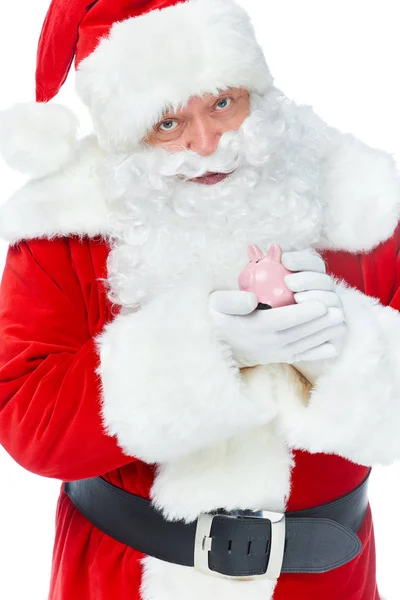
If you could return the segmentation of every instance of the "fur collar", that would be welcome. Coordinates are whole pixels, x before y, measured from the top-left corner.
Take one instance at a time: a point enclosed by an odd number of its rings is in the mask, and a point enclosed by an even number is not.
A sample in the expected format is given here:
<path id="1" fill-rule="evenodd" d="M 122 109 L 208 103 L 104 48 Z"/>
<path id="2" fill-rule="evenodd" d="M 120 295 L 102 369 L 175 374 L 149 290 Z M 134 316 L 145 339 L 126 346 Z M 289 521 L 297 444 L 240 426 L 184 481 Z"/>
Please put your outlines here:
<path id="1" fill-rule="evenodd" d="M 351 135 L 337 133 L 330 137 L 328 150 L 321 163 L 323 188 L 322 199 L 327 208 L 327 217 L 318 247 L 354 252 L 369 251 L 390 237 L 393 233 L 399 220 L 400 210 L 400 181 L 396 166 L 391 156 L 384 152 L 370 148 Z M 71 163 L 57 172 L 41 178 L 31 180 L 0 207 L 0 236 L 12 245 L 23 239 L 62 237 L 72 235 L 93 237 L 100 236 L 106 238 L 109 232 L 109 209 L 105 191 L 95 169 L 105 155 L 99 148 L 94 135 L 81 140 Z"/>

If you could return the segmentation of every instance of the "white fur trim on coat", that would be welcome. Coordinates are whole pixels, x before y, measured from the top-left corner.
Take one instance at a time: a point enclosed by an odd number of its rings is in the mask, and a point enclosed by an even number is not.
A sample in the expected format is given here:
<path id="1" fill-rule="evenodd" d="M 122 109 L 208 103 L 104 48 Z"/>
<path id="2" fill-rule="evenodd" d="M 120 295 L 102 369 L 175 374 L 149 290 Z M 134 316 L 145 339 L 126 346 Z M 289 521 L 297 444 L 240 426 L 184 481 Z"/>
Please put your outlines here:
<path id="1" fill-rule="evenodd" d="M 395 160 L 387 153 L 370 147 L 350 134 L 343 134 L 331 129 L 334 133 L 328 147 L 322 172 L 322 197 L 328 208 L 322 246 L 334 249 L 344 249 L 354 252 L 362 250 L 367 251 L 390 237 L 399 220 L 400 210 L 400 176 Z"/>
<path id="2" fill-rule="evenodd" d="M 154 10 L 141 16 L 115 23 L 108 36 L 102 39 L 95 51 L 80 63 L 77 73 L 77 92 L 91 112 L 100 146 L 107 150 L 128 151 L 135 148 L 151 127 L 160 120 L 168 105 L 175 108 L 185 104 L 191 96 L 200 96 L 206 93 L 216 94 L 230 87 L 240 87 L 263 94 L 272 84 L 272 78 L 261 48 L 257 42 L 249 14 L 232 0 L 190 0 L 159 10 Z"/>
<path id="3" fill-rule="evenodd" d="M 156 476 L 151 492 L 152 501 L 168 520 L 181 520 L 192 522 L 203 512 L 209 512 L 218 508 L 228 510 L 239 509 L 285 511 L 286 501 L 290 492 L 290 475 L 293 464 L 293 457 L 285 442 L 276 435 L 274 422 L 235 436 L 212 447 L 204 449 L 176 460 L 158 465 Z M 201 600 L 212 598 L 223 600 L 271 600 L 276 581 L 231 581 L 201 574 L 190 568 L 169 564 L 147 556 L 143 561 L 144 567 L 141 590 L 142 600 Z M 251 393 L 260 396 L 273 398 L 278 404 L 282 396 L 293 395 L 304 403 L 309 398 L 309 387 L 290 365 L 271 365 L 242 370 L 241 374 Z"/>
<path id="4" fill-rule="evenodd" d="M 194 521 L 200 513 L 222 508 L 226 510 L 243 509 L 259 510 L 266 509 L 280 511 L 285 509 L 285 502 L 290 490 L 290 472 L 292 465 L 292 455 L 284 441 L 276 435 L 274 423 L 267 424 L 236 435 L 218 444 L 183 457 L 178 460 L 160 464 L 157 473 L 151 493 L 151 497 L 156 507 L 170 520 Z M 247 385 L 247 394 L 259 401 L 262 406 L 269 399 L 274 404 L 279 404 L 282 398 L 288 395 L 305 404 L 309 397 L 309 384 L 289 365 L 278 364 L 241 370 L 241 378 Z"/>
<path id="5" fill-rule="evenodd" d="M 81 141 L 74 157 L 74 162 L 46 178 L 30 181 L 13 195 L 7 202 L 0 207 L 0 236 L 11 244 L 16 243 L 22 239 L 51 238 L 74 235 L 92 237 L 106 234 L 108 226 L 108 209 L 99 178 L 95 170 L 100 153 L 94 137 L 88 137 Z"/>
<path id="6" fill-rule="evenodd" d="M 293 464 L 292 454 L 283 440 L 276 436 L 274 422 L 233 437 L 217 445 L 170 462 L 159 465 L 151 493 L 153 504 L 170 520 L 194 521 L 200 513 L 222 508 L 228 510 L 239 509 L 284 511 L 290 490 L 290 475 Z M 212 598 L 223 600 L 271 600 L 276 581 L 231 581 L 201 574 L 191 568 L 165 563 L 150 556 L 143 560 L 144 568 L 141 590 L 142 600 L 201 600 Z M 243 370 L 242 376 L 256 394 L 263 393 L 265 398 L 273 394 L 278 403 L 281 395 L 292 394 L 303 398 L 308 397 L 308 388 L 289 365 L 272 365 Z"/>
<path id="7" fill-rule="evenodd" d="M 348 330 L 348 335 L 343 351 L 339 357 L 331 361 L 312 389 L 309 405 L 305 407 L 291 396 L 286 397 L 279 407 L 278 429 L 291 447 L 315 453 L 321 452 L 338 454 L 354 462 L 369 466 L 391 463 L 400 458 L 400 313 L 357 291 L 340 284 L 338 288 L 344 308 Z"/>
<path id="8" fill-rule="evenodd" d="M 0 112 L 0 153 L 10 167 L 33 178 L 40 178 L 54 173 L 69 163 L 72 159 L 77 148 L 77 137 L 78 121 L 74 113 L 64 106 L 56 104 L 20 103 L 9 109 Z"/>
<path id="9" fill-rule="evenodd" d="M 141 586 L 141 600 L 271 600 L 276 581 L 261 580 L 257 581 L 233 581 L 205 575 L 197 572 L 192 568 L 167 563 L 147 556 L 143 561 L 144 569 Z"/>
<path id="10" fill-rule="evenodd" d="M 98 372 L 101 378 L 103 395 L 102 409 L 103 421 L 109 435 L 116 436 L 120 445 L 126 453 L 150 463 L 166 462 L 216 444 L 225 439 L 271 421 L 277 412 L 271 388 L 253 394 L 250 386 L 245 385 L 227 344 L 219 340 L 208 312 L 208 296 L 213 287 L 200 276 L 194 275 L 180 285 L 150 301 L 138 311 L 122 313 L 111 322 L 97 339 L 100 362 Z"/>

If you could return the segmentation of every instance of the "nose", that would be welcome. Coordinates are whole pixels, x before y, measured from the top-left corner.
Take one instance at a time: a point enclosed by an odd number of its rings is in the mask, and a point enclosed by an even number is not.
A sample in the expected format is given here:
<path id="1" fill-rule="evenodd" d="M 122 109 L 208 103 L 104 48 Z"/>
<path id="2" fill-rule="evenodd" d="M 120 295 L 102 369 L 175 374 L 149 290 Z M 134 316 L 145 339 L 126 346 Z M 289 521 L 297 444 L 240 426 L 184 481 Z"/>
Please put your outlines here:
<path id="1" fill-rule="evenodd" d="M 220 125 L 208 116 L 197 117 L 191 124 L 188 131 L 188 136 L 186 142 L 186 147 L 192 151 L 202 156 L 211 156 L 216 150 L 223 132 L 221 130 Z"/>

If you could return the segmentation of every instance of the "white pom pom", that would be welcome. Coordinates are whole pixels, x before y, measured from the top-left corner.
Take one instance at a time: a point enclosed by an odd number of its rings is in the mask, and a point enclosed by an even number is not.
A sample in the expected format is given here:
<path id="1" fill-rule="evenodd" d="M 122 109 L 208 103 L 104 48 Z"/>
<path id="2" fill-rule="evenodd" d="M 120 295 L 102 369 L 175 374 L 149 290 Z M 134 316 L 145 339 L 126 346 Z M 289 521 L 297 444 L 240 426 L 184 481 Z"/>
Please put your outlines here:
<path id="1" fill-rule="evenodd" d="M 10 167 L 33 178 L 40 178 L 58 171 L 70 161 L 76 148 L 78 121 L 74 114 L 64 106 L 56 104 L 34 103 L 22 103 L 0 113 L 0 153 Z"/>

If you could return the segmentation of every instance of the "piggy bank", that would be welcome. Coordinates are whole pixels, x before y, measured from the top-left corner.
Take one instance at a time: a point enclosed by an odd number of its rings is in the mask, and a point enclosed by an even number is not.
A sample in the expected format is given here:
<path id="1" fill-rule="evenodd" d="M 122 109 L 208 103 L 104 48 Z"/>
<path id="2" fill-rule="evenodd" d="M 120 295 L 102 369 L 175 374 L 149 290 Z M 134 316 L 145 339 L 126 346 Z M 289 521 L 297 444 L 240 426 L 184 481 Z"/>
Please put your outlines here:
<path id="1" fill-rule="evenodd" d="M 249 246 L 249 256 L 250 262 L 241 273 L 239 279 L 239 286 L 242 291 L 247 291 L 252 292 L 257 296 L 259 303 L 258 308 L 263 310 L 295 304 L 295 300 L 293 292 L 288 289 L 284 282 L 284 277 L 291 273 L 281 263 L 282 251 L 278 244 L 272 245 L 266 256 L 257 245 L 253 244 Z"/>

